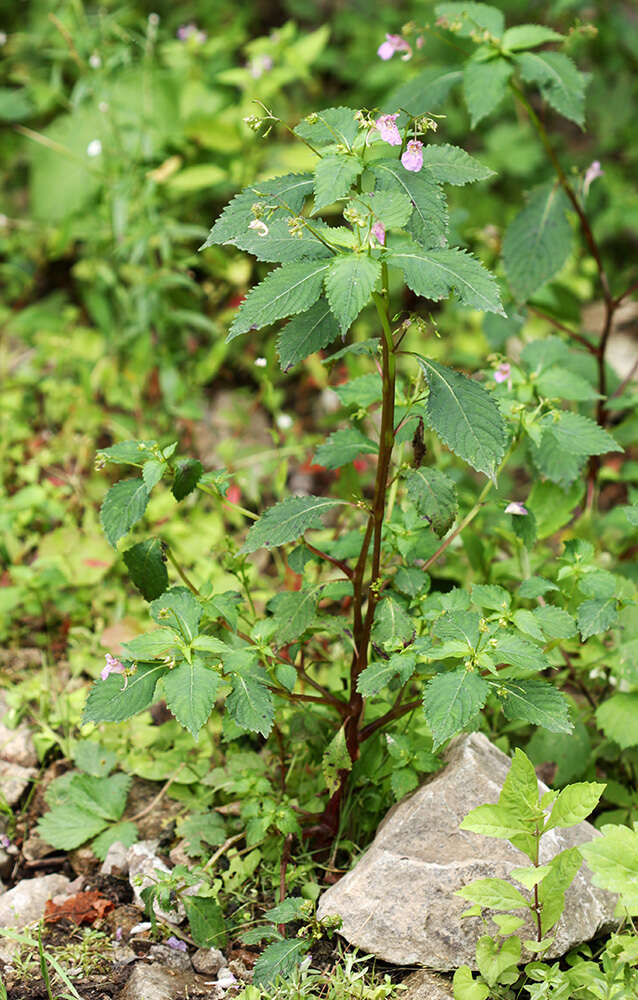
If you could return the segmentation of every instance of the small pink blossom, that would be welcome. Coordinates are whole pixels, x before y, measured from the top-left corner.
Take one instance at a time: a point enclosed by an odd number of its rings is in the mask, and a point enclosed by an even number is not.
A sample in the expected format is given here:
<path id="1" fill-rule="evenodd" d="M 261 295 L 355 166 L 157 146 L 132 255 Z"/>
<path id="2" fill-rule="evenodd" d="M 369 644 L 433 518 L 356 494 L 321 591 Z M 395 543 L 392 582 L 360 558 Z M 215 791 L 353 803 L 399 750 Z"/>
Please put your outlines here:
<path id="1" fill-rule="evenodd" d="M 5 833 L 0 836 L 0 847 L 6 849 L 11 846 L 11 840 Z"/>
<path id="2" fill-rule="evenodd" d="M 401 162 L 405 169 L 412 172 L 419 172 L 423 165 L 423 144 L 420 140 L 413 139 L 408 142 L 407 147 L 401 158 Z"/>
<path id="3" fill-rule="evenodd" d="M 386 234 L 384 225 L 380 222 L 376 222 L 372 227 L 371 232 L 374 237 L 379 244 L 385 245 L 385 236 Z"/>
<path id="4" fill-rule="evenodd" d="M 380 46 L 377 51 L 377 55 L 384 61 L 391 59 L 396 52 L 403 52 L 406 54 L 401 57 L 405 62 L 412 57 L 412 50 L 408 42 L 399 35 L 386 34 L 386 40 Z"/>
<path id="5" fill-rule="evenodd" d="M 122 940 L 123 933 L 123 929 L 121 926 L 117 926 L 115 933 L 115 938 L 118 942 Z"/>
<path id="6" fill-rule="evenodd" d="M 187 946 L 186 942 L 175 937 L 171 935 L 166 941 L 166 945 L 174 950 L 185 952 L 187 952 Z"/>
<path id="7" fill-rule="evenodd" d="M 505 509 L 505 513 L 521 516 L 528 515 L 529 511 L 527 509 L 522 503 L 518 502 L 510 502 Z"/>
<path id="8" fill-rule="evenodd" d="M 400 114 L 390 114 L 382 115 L 375 123 L 376 128 L 379 130 L 382 140 L 393 146 L 401 145 L 402 141 L 400 133 L 395 123 Z"/>
<path id="9" fill-rule="evenodd" d="M 511 367 L 509 363 L 505 362 L 500 364 L 494 373 L 494 378 L 497 383 L 502 383 L 506 381 L 510 378 L 511 372 Z"/>
<path id="10" fill-rule="evenodd" d="M 589 165 L 585 174 L 583 185 L 583 192 L 585 196 L 588 194 L 589 188 L 592 182 L 599 177 L 603 176 L 604 172 L 601 167 L 600 161 L 596 160 Z"/>
<path id="11" fill-rule="evenodd" d="M 187 24 L 180 26 L 177 31 L 177 37 L 180 41 L 185 42 L 192 38 L 193 38 L 200 44 L 206 41 L 207 37 L 206 33 L 200 30 L 194 22 L 191 22 Z"/>
<path id="12" fill-rule="evenodd" d="M 270 71 L 273 67 L 273 60 L 268 54 L 262 54 L 251 60 L 249 67 L 251 75 L 254 79 L 258 79 L 266 72 Z"/>
<path id="13" fill-rule="evenodd" d="M 108 653 L 105 655 L 106 665 L 102 670 L 100 675 L 102 680 L 106 680 L 109 675 L 113 673 L 125 674 L 126 670 L 121 661 Z"/>

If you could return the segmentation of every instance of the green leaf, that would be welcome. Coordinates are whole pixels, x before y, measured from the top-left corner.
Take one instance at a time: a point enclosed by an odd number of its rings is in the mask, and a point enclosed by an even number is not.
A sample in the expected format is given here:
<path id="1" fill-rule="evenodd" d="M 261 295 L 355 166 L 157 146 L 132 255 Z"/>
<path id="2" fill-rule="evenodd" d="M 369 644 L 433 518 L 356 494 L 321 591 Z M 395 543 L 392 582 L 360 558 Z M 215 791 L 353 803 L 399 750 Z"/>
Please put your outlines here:
<path id="1" fill-rule="evenodd" d="M 227 938 L 222 908 L 215 898 L 202 896 L 188 896 L 184 895 L 182 899 L 186 912 L 192 937 L 199 948 L 222 948 L 226 944 Z"/>
<path id="2" fill-rule="evenodd" d="M 301 897 L 288 897 L 274 907 L 264 912 L 263 918 L 274 924 L 287 923 L 302 919 L 308 907 L 308 901 Z"/>
<path id="3" fill-rule="evenodd" d="M 574 847 L 563 851 L 552 859 L 549 863 L 550 871 L 539 885 L 538 890 L 539 903 L 541 908 L 541 929 L 543 936 L 547 934 L 555 924 L 563 913 L 565 901 L 565 891 L 571 884 L 575 876 L 582 865 L 582 856 L 578 848 Z"/>
<path id="4" fill-rule="evenodd" d="M 153 702 L 156 683 L 165 673 L 167 669 L 164 664 L 145 664 L 141 663 L 126 684 L 123 675 L 110 674 L 105 681 L 99 680 L 95 682 L 89 693 L 81 723 L 110 721 L 121 722 L 148 708 Z"/>
<path id="5" fill-rule="evenodd" d="M 539 793 L 538 780 L 532 762 L 519 747 L 514 752 L 512 762 L 499 796 L 499 805 L 508 811 L 517 815 L 521 820 L 527 824 L 527 828 L 534 827 L 539 817 Z"/>
<path id="6" fill-rule="evenodd" d="M 426 358 L 416 355 L 425 374 L 429 389 L 427 404 L 428 417 L 434 430 L 450 449 L 474 468 L 493 478 L 505 451 L 505 426 L 496 402 L 483 387 L 473 380 Z"/>
<path id="7" fill-rule="evenodd" d="M 472 902 L 478 903 L 481 907 L 505 911 L 520 909 L 529 909 L 529 902 L 515 887 L 505 880 L 496 878 L 487 878 L 476 880 L 453 893 Z"/>
<path id="8" fill-rule="evenodd" d="M 325 278 L 325 288 L 331 310 L 339 323 L 342 336 L 346 334 L 352 323 L 370 300 L 371 294 L 381 274 L 381 263 L 364 254 L 337 255 L 330 263 Z"/>
<path id="9" fill-rule="evenodd" d="M 96 857 L 104 861 L 107 853 L 112 844 L 119 842 L 123 843 L 126 847 L 130 847 L 138 841 L 139 837 L 137 828 L 133 822 L 125 821 L 110 826 L 100 834 L 92 841 L 91 848 Z"/>
<path id="10" fill-rule="evenodd" d="M 250 330 L 258 330 L 288 316 L 307 311 L 321 295 L 322 284 L 329 265 L 324 261 L 303 261 L 295 263 L 287 263 L 271 272 L 260 284 L 251 289 L 242 304 L 230 328 L 227 342 Z"/>
<path id="11" fill-rule="evenodd" d="M 565 451 L 580 455 L 597 455 L 609 452 L 620 452 L 624 450 L 607 431 L 602 428 L 594 421 L 580 414 L 567 411 L 561 411 L 556 420 L 549 424 L 548 431 L 555 439 L 559 447 Z"/>
<path id="12" fill-rule="evenodd" d="M 606 825 L 601 828 L 602 836 L 589 843 L 580 846 L 580 850 L 593 873 L 593 884 L 612 892 L 620 893 L 624 901 L 633 904 L 631 911 L 635 916 L 638 902 L 638 830 L 619 825 Z"/>
<path id="13" fill-rule="evenodd" d="M 541 373 L 536 383 L 540 394 L 548 398 L 558 398 L 580 402 L 590 402 L 600 398 L 599 394 L 593 386 L 586 379 L 564 367 L 553 367 Z"/>
<path id="14" fill-rule="evenodd" d="M 173 495 L 177 501 L 181 501 L 194 490 L 203 473 L 203 468 L 202 464 L 199 460 L 189 459 L 179 464 L 172 487 L 172 491 Z"/>
<path id="15" fill-rule="evenodd" d="M 207 721 L 214 706 L 220 680 L 219 675 L 211 668 L 207 667 L 196 656 L 190 664 L 184 661 L 168 672 L 162 680 L 167 707 L 182 726 L 190 731 L 196 741 L 200 730 Z"/>
<path id="16" fill-rule="evenodd" d="M 318 163 L 314 171 L 314 185 L 315 199 L 313 207 L 313 215 L 323 208 L 349 195 L 352 185 L 363 169 L 363 164 L 359 159 L 351 155 L 343 154 L 330 154 L 323 157 Z"/>
<path id="17" fill-rule="evenodd" d="M 383 111 L 391 113 L 398 108 L 403 108 L 409 114 L 417 117 L 428 112 L 436 112 L 446 100 L 450 91 L 462 78 L 462 72 L 458 70 L 450 70 L 446 67 L 434 65 L 430 65 L 416 76 L 391 91 L 383 105 Z"/>
<path id="18" fill-rule="evenodd" d="M 375 646 L 379 646 L 388 652 L 402 648 L 413 639 L 415 632 L 414 622 L 399 603 L 391 597 L 381 599 L 375 610 L 374 619 L 371 635 L 371 640 Z"/>
<path id="19" fill-rule="evenodd" d="M 588 817 L 596 807 L 604 790 L 607 785 L 593 782 L 579 782 L 568 785 L 560 791 L 555 801 L 549 818 L 545 826 L 545 831 L 554 828 L 565 828 L 577 825 Z"/>
<path id="20" fill-rule="evenodd" d="M 582 640 L 585 641 L 593 635 L 605 632 L 615 624 L 618 618 L 618 613 L 615 598 L 609 599 L 596 599 L 588 600 L 580 604 L 577 611 L 577 621 Z"/>
<path id="21" fill-rule="evenodd" d="M 361 673 L 357 680 L 357 691 L 364 697 L 370 697 L 376 694 L 391 681 L 394 676 L 399 676 L 402 684 L 406 682 L 415 670 L 416 660 L 414 654 L 406 653 L 397 653 L 384 660 L 370 663 Z"/>
<path id="22" fill-rule="evenodd" d="M 616 742 L 622 750 L 638 745 L 638 692 L 620 692 L 613 695 L 601 704 L 596 711 L 596 722 L 607 738 Z"/>
<path id="23" fill-rule="evenodd" d="M 463 729 L 465 725 L 473 719 L 485 703 L 489 690 L 487 682 L 477 674 L 460 668 L 450 672 L 438 674 L 429 681 L 426 687 L 423 701 L 426 718 L 433 736 L 433 750 L 436 751 L 444 742 Z"/>
<path id="24" fill-rule="evenodd" d="M 330 795 L 336 791 L 340 784 L 344 772 L 349 772 L 352 768 L 352 761 L 346 745 L 344 729 L 342 725 L 329 743 L 322 757 L 321 766 L 325 784 Z"/>
<path id="25" fill-rule="evenodd" d="M 480 49 L 465 65 L 463 76 L 463 90 L 465 99 L 470 115 L 472 128 L 493 111 L 501 102 L 507 91 L 507 85 L 513 70 L 512 64 L 507 59 L 500 57 L 493 58 L 487 61 L 483 57 Z M 477 58 L 478 52 L 482 55 Z"/>
<path id="26" fill-rule="evenodd" d="M 316 147 L 338 144 L 342 144 L 349 147 L 357 136 L 359 128 L 355 110 L 345 107 L 324 109 L 311 115 L 295 127 L 294 132 L 301 137 Z"/>
<path id="27" fill-rule="evenodd" d="M 116 549 L 118 540 L 126 534 L 134 524 L 142 518 L 149 500 L 149 491 L 141 478 L 120 481 L 112 486 L 107 493 L 100 509 L 100 520 L 105 533 L 111 545 Z"/>
<path id="28" fill-rule="evenodd" d="M 397 802 L 419 785 L 419 777 L 417 772 L 410 766 L 393 769 L 390 780 L 392 791 L 395 799 Z"/>
<path id="29" fill-rule="evenodd" d="M 184 819 L 180 820 L 178 828 L 179 834 L 186 842 L 186 852 L 189 857 L 205 858 L 209 853 L 208 846 L 221 846 L 226 839 L 226 831 L 223 819 L 220 815 L 214 812 L 206 813 L 189 813 Z"/>
<path id="30" fill-rule="evenodd" d="M 498 632 L 496 638 L 496 644 L 493 651 L 493 655 L 498 662 L 502 662 L 516 669 L 508 672 L 508 676 L 522 677 L 537 673 L 550 668 L 550 662 L 537 645 L 509 632 L 502 634 Z"/>
<path id="31" fill-rule="evenodd" d="M 407 471 L 406 478 L 408 496 L 415 505 L 419 514 L 429 520 L 436 534 L 441 538 L 449 530 L 454 522 L 458 508 L 455 484 L 447 475 L 432 467 L 423 467 Z"/>
<path id="32" fill-rule="evenodd" d="M 246 553 L 253 552 L 262 547 L 268 548 L 281 545 L 299 538 L 309 529 L 322 527 L 321 517 L 330 509 L 345 502 L 329 498 L 312 496 L 306 497 L 288 497 L 268 509 L 250 529 L 241 552 Z"/>
<path id="33" fill-rule="evenodd" d="M 539 597 L 550 591 L 558 591 L 559 587 L 555 583 L 538 576 L 531 576 L 520 585 L 518 591 L 520 598 L 533 599 Z"/>
<path id="34" fill-rule="evenodd" d="M 378 185 L 382 190 L 396 191 L 407 197 L 414 206 L 408 229 L 416 241 L 424 248 L 440 248 L 446 246 L 448 221 L 446 200 L 441 187 L 422 171 L 417 173 L 406 171 L 399 161 L 393 159 L 375 163 L 370 169 L 377 179 Z"/>
<path id="35" fill-rule="evenodd" d="M 155 459 L 153 459 L 145 462 L 142 468 L 142 477 L 149 493 L 150 493 L 156 484 L 161 480 L 166 467 L 164 463 Z"/>
<path id="36" fill-rule="evenodd" d="M 304 358 L 326 346 L 336 339 L 340 330 L 326 300 L 322 297 L 312 308 L 291 320 L 280 333 L 277 342 L 277 349 L 282 370 L 286 372 Z"/>
<path id="37" fill-rule="evenodd" d="M 511 598 L 508 592 L 502 587 L 495 585 L 477 584 L 473 584 L 471 593 L 472 595 L 472 601 L 476 606 L 502 612 L 506 611 L 510 608 Z"/>
<path id="38" fill-rule="evenodd" d="M 381 376 L 375 373 L 370 373 L 353 379 L 346 383 L 334 389 L 344 406 L 355 406 L 359 408 L 366 408 L 372 404 L 381 400 L 383 388 Z"/>
<path id="39" fill-rule="evenodd" d="M 287 978 L 298 965 L 302 957 L 310 949 L 310 942 L 302 938 L 295 937 L 290 939 L 275 942 L 267 946 L 261 954 L 255 964 L 253 974 L 253 984 L 257 987 L 265 987 L 274 982 L 279 978 Z"/>
<path id="40" fill-rule="evenodd" d="M 579 71 L 571 59 L 562 52 L 544 51 L 539 53 L 525 52 L 516 58 L 523 80 L 537 83 L 543 96 L 554 109 L 567 118 L 576 123 L 582 128 L 584 124 L 585 110 L 584 104 L 587 76 Z"/>
<path id="41" fill-rule="evenodd" d="M 553 732 L 571 732 L 573 725 L 569 718 L 569 704 L 563 695 L 550 684 L 540 679 L 529 679 L 527 680 L 505 680 L 493 685 L 502 701 L 504 713 L 508 719 L 520 719 L 535 725 L 540 725 Z"/>
<path id="42" fill-rule="evenodd" d="M 387 255 L 388 264 L 401 268 L 407 284 L 416 294 L 433 301 L 438 301 L 454 292 L 461 304 L 473 308 L 503 314 L 498 286 L 493 276 L 476 260 L 461 249 L 440 249 L 426 250 L 405 239 L 391 242 Z"/>
<path id="43" fill-rule="evenodd" d="M 73 752 L 73 760 L 78 769 L 90 775 L 97 777 L 105 777 L 113 768 L 117 761 L 116 755 L 98 742 L 90 740 L 80 740 L 75 746 Z"/>
<path id="44" fill-rule="evenodd" d="M 69 806 L 55 808 L 44 814 L 39 820 L 36 827 L 38 835 L 48 844 L 57 849 L 66 851 L 75 849 L 104 830 L 108 825 L 108 820 L 80 808 Z"/>
<path id="45" fill-rule="evenodd" d="M 131 440 L 118 443 L 105 449 L 101 449 L 96 453 L 96 457 L 99 462 L 132 465 L 142 468 L 146 462 L 155 457 L 155 451 L 158 442 L 151 440 L 145 441 Z"/>
<path id="46" fill-rule="evenodd" d="M 318 604 L 321 594 L 322 585 L 294 592 L 278 595 L 275 607 L 275 619 L 277 623 L 276 637 L 278 645 L 284 645 L 300 637 L 315 619 Z"/>
<path id="47" fill-rule="evenodd" d="M 233 244 L 239 246 L 238 240 L 243 241 L 252 231 L 248 227 L 255 217 L 252 209 L 255 204 L 261 203 L 266 208 L 274 210 L 266 212 L 269 225 L 276 221 L 283 221 L 285 225 L 287 218 L 299 212 L 306 198 L 313 192 L 313 177 L 309 174 L 289 174 L 269 181 L 258 183 L 247 188 L 232 199 L 213 226 L 206 241 L 200 249 L 204 249 L 215 244 Z"/>
<path id="48" fill-rule="evenodd" d="M 472 37 L 477 34 L 481 39 L 485 31 L 496 38 L 502 38 L 505 26 L 505 19 L 501 10 L 481 2 L 471 2 L 467 0 L 467 2 L 448 2 L 436 4 L 435 11 L 437 18 L 443 19 L 448 22 L 447 26 L 461 37 Z"/>
<path id="49" fill-rule="evenodd" d="M 161 541 L 157 538 L 151 538 L 138 543 L 125 551 L 123 557 L 130 576 L 134 584 L 147 601 L 151 601 L 161 595 L 169 587 L 169 579 Z"/>
<path id="50" fill-rule="evenodd" d="M 497 804 L 485 804 L 474 809 L 459 823 L 459 829 L 471 831 L 482 835 L 508 840 L 519 835 L 528 833 L 528 825 L 517 813 Z"/>
<path id="51" fill-rule="evenodd" d="M 113 821 L 119 820 L 124 811 L 132 779 L 129 775 L 122 773 L 117 773 L 108 777 L 97 777 L 87 774 L 74 774 L 65 790 L 65 794 L 71 805 L 78 807 L 101 817 L 106 820 Z"/>
<path id="52" fill-rule="evenodd" d="M 359 194 L 352 202 L 353 207 L 363 214 L 369 214 L 372 221 L 379 221 L 387 228 L 394 227 L 401 228 L 406 225 L 413 211 L 413 205 L 406 193 L 396 189 L 390 190 L 377 190 L 373 192 Z"/>
<path id="53" fill-rule="evenodd" d="M 436 622 L 432 632 L 435 636 L 444 640 L 458 641 L 466 645 L 462 655 L 469 655 L 478 645 L 480 633 L 480 617 L 478 613 L 471 611 L 449 611 Z"/>
<path id="54" fill-rule="evenodd" d="M 569 256 L 572 244 L 572 230 L 566 214 L 569 204 L 561 188 L 552 183 L 537 188 L 530 194 L 527 204 L 508 226 L 503 243 L 503 260 L 507 277 L 514 294 L 519 300 L 527 300 L 544 284 L 561 270 Z"/>
<path id="55" fill-rule="evenodd" d="M 563 40 L 564 36 L 550 28 L 537 24 L 521 24 L 506 30 L 503 36 L 502 45 L 505 50 L 511 52 L 534 48 L 545 43 Z"/>
<path id="56" fill-rule="evenodd" d="M 267 230 L 246 227 L 246 231 L 235 237 L 232 242 L 236 247 L 255 256 L 258 260 L 273 263 L 281 263 L 298 261 L 302 259 L 321 259 L 330 257 L 330 250 L 322 243 L 305 227 L 297 232 L 292 232 L 288 224 L 289 214 L 286 219 L 278 217 L 283 213 L 279 212 L 275 218 L 268 217 L 265 223 Z"/>
<path id="57" fill-rule="evenodd" d="M 499 943 L 497 939 L 493 938 L 486 934 L 481 936 L 477 943 L 476 949 L 477 965 L 482 976 L 492 988 L 498 983 L 515 982 L 519 977 L 518 964 L 521 958 L 521 941 L 519 937 L 514 936 Z M 506 973 L 509 978 L 504 977 Z"/>
<path id="58" fill-rule="evenodd" d="M 123 649 L 127 659 L 148 661 L 164 657 L 167 653 L 176 643 L 176 634 L 171 628 L 161 628 L 136 637 L 123 644 Z"/>
<path id="59" fill-rule="evenodd" d="M 204 608 L 187 587 L 177 586 L 169 589 L 151 604 L 150 610 L 151 616 L 158 624 L 169 627 L 179 632 L 187 643 L 191 642 L 199 632 L 199 625 Z"/>
<path id="60" fill-rule="evenodd" d="M 269 735 L 272 728 L 274 716 L 274 709 L 271 694 L 265 683 L 248 670 L 242 673 L 238 672 L 231 674 L 232 690 L 226 699 L 226 707 L 232 719 L 240 728 L 253 732 L 260 732 L 265 738 Z"/>
<path id="61" fill-rule="evenodd" d="M 572 616 L 565 611 L 552 605 L 547 605 L 535 609 L 533 613 L 536 620 L 539 625 L 548 639 L 571 638 L 576 632 L 576 624 Z"/>
<path id="62" fill-rule="evenodd" d="M 490 989 L 485 983 L 474 979 L 471 969 L 466 965 L 458 968 L 455 972 L 453 978 L 453 987 L 455 1000 L 488 1000 Z"/>
<path id="63" fill-rule="evenodd" d="M 483 180 L 495 175 L 494 171 L 482 164 L 460 147 L 447 144 L 431 144 L 424 147 L 423 152 L 423 171 L 427 171 L 434 181 L 459 186 L 476 181 Z"/>
<path id="64" fill-rule="evenodd" d="M 378 446 L 365 435 L 355 428 L 352 427 L 337 431 L 330 435 L 325 442 L 318 447 L 313 459 L 314 464 L 322 466 L 327 469 L 339 468 L 351 462 L 361 454 L 377 454 Z"/>
<path id="65" fill-rule="evenodd" d="M 545 431 L 538 446 L 530 441 L 530 453 L 534 465 L 543 476 L 560 486 L 566 488 L 579 478 L 585 461 L 585 456 L 567 451 L 559 446 L 557 440 L 549 431 Z"/>
<path id="66" fill-rule="evenodd" d="M 415 567 L 399 567 L 393 578 L 393 586 L 396 590 L 405 595 L 412 598 L 417 596 L 422 593 L 427 593 L 430 585 L 430 578 L 428 574 L 421 570 Z"/>

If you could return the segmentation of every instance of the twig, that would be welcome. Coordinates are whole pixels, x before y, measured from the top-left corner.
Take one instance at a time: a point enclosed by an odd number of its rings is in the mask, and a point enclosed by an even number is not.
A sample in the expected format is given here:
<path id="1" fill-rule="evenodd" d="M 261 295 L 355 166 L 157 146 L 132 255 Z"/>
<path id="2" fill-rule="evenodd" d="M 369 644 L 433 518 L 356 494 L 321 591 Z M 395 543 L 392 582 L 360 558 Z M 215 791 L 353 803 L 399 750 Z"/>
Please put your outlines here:
<path id="1" fill-rule="evenodd" d="M 245 837 L 245 833 L 242 832 L 228 838 L 208 860 L 203 867 L 206 869 L 213 866 L 231 846 Z"/>
<path id="2" fill-rule="evenodd" d="M 345 574 L 348 579 L 352 580 L 354 576 L 353 570 L 343 561 L 333 557 L 312 545 L 306 540 L 304 540 L 304 547 L 314 554 L 338 568 Z"/>
<path id="3" fill-rule="evenodd" d="M 153 809 L 161 800 L 177 777 L 186 765 L 184 760 L 178 767 L 159 792 L 151 801 L 147 806 L 128 820 L 130 822 L 135 822 L 141 819 L 150 813 Z"/>
<path id="4" fill-rule="evenodd" d="M 597 347 L 585 337 L 567 326 L 547 313 L 536 307 L 528 304 L 528 310 L 543 319 L 549 322 L 557 328 L 566 333 L 573 339 L 581 344 L 591 353 L 597 355 Z"/>
<path id="5" fill-rule="evenodd" d="M 194 595 L 198 596 L 199 592 L 195 585 L 191 582 L 174 555 L 169 545 L 165 543 L 165 551 L 168 559 L 171 563 L 184 583 Z"/>

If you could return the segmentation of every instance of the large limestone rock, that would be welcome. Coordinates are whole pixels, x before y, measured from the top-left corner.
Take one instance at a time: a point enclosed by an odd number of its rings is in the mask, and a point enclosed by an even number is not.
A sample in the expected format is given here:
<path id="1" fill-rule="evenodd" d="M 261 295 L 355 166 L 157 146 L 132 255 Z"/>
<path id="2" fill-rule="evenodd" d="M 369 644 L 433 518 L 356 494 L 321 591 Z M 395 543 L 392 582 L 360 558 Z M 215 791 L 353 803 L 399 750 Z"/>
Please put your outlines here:
<path id="1" fill-rule="evenodd" d="M 476 733 L 456 739 L 447 752 L 447 767 L 389 811 L 379 827 L 372 845 L 348 874 L 323 894 L 318 907 L 319 919 L 333 913 L 343 918 L 340 932 L 348 942 L 391 963 L 422 966 L 444 972 L 465 964 L 475 969 L 475 944 L 484 929 L 480 918 L 460 918 L 469 904 L 453 892 L 480 877 L 507 878 L 513 868 L 530 864 L 525 855 L 506 842 L 457 829 L 467 812 L 483 803 L 496 803 L 511 761 L 482 734 Z M 566 895 L 566 907 L 547 957 L 554 958 L 613 924 L 614 896 L 593 886 L 584 864 Z M 592 840 L 599 833 L 586 822 L 570 829 L 549 831 L 541 843 L 541 862 L 547 861 L 561 850 Z M 531 924 L 522 930 L 525 937 L 535 937 Z"/>

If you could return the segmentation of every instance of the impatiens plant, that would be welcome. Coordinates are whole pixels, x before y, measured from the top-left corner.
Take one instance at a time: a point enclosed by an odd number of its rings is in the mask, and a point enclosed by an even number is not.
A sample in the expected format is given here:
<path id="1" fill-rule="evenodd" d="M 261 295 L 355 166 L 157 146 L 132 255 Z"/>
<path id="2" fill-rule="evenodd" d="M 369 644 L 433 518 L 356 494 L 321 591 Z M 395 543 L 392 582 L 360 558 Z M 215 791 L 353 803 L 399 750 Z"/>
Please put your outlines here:
<path id="1" fill-rule="evenodd" d="M 585 456 L 619 449 L 611 435 L 593 420 L 558 405 L 565 388 L 551 383 L 557 364 L 569 372 L 571 355 L 564 343 L 529 343 L 517 364 L 503 361 L 475 377 L 441 364 L 420 306 L 452 298 L 468 309 L 504 316 L 497 280 L 473 255 L 450 244 L 445 187 L 487 180 L 492 172 L 458 146 L 427 141 L 438 125 L 426 106 L 415 115 L 399 107 L 384 115 L 337 106 L 309 115 L 293 131 L 315 158 L 314 170 L 253 183 L 234 198 L 214 224 L 204 247 L 229 244 L 277 266 L 245 297 L 227 333 L 229 342 L 285 320 L 276 346 L 284 373 L 315 352 L 331 350 L 325 360 L 367 365 L 367 370 L 335 388 L 349 419 L 318 446 L 314 461 L 328 470 L 353 468 L 350 486 L 327 496 L 291 495 L 259 515 L 238 508 L 254 521 L 239 552 L 224 552 L 225 567 L 236 576 L 239 590 L 220 593 L 191 581 L 174 551 L 156 537 L 142 538 L 122 553 L 133 581 L 148 601 L 157 629 L 124 643 L 123 679 L 114 663 L 89 694 L 84 721 L 124 720 L 162 698 L 177 720 L 196 737 L 214 710 L 224 704 L 224 729 L 229 739 L 244 731 L 267 737 L 297 710 L 316 720 L 306 728 L 322 735 L 322 774 L 329 801 L 310 827 L 319 841 L 335 838 L 348 777 L 369 740 L 423 706 L 425 724 L 417 747 L 408 735 L 393 737 L 397 796 L 415 786 L 420 773 L 438 767 L 434 754 L 454 734 L 478 721 L 482 710 L 567 735 L 572 729 L 569 702 L 549 679 L 572 647 L 612 625 L 634 592 L 610 574 L 603 580 L 592 565 L 589 588 L 570 560 L 589 560 L 587 551 L 565 551 L 567 589 L 531 572 L 529 551 L 559 500 L 533 491 L 525 504 L 498 493 L 499 478 L 524 441 L 562 474 L 580 467 Z M 164 480 L 179 503 L 197 490 L 231 506 L 227 470 L 204 471 L 202 464 L 154 441 L 128 441 L 101 451 L 99 462 L 126 465 L 136 473 L 111 487 L 100 512 L 104 530 L 114 548 L 143 517 L 152 491 Z M 525 580 L 516 593 L 499 585 L 485 565 L 472 588 L 432 581 L 429 574 L 484 508 L 491 510 L 508 549 L 519 556 Z M 255 605 L 249 556 L 261 549 L 285 551 L 288 567 L 302 579 L 300 590 L 276 592 L 263 610 Z M 377 334 L 362 342 L 352 330 L 367 307 L 376 314 Z M 257 133 L 278 124 L 267 110 L 247 122 Z M 373 482 L 368 480 L 361 456 L 372 456 Z M 299 831 L 298 820 L 288 814 L 286 833 Z M 564 524 L 576 502 L 562 505 Z M 168 564 L 181 584 L 169 586 Z"/>

